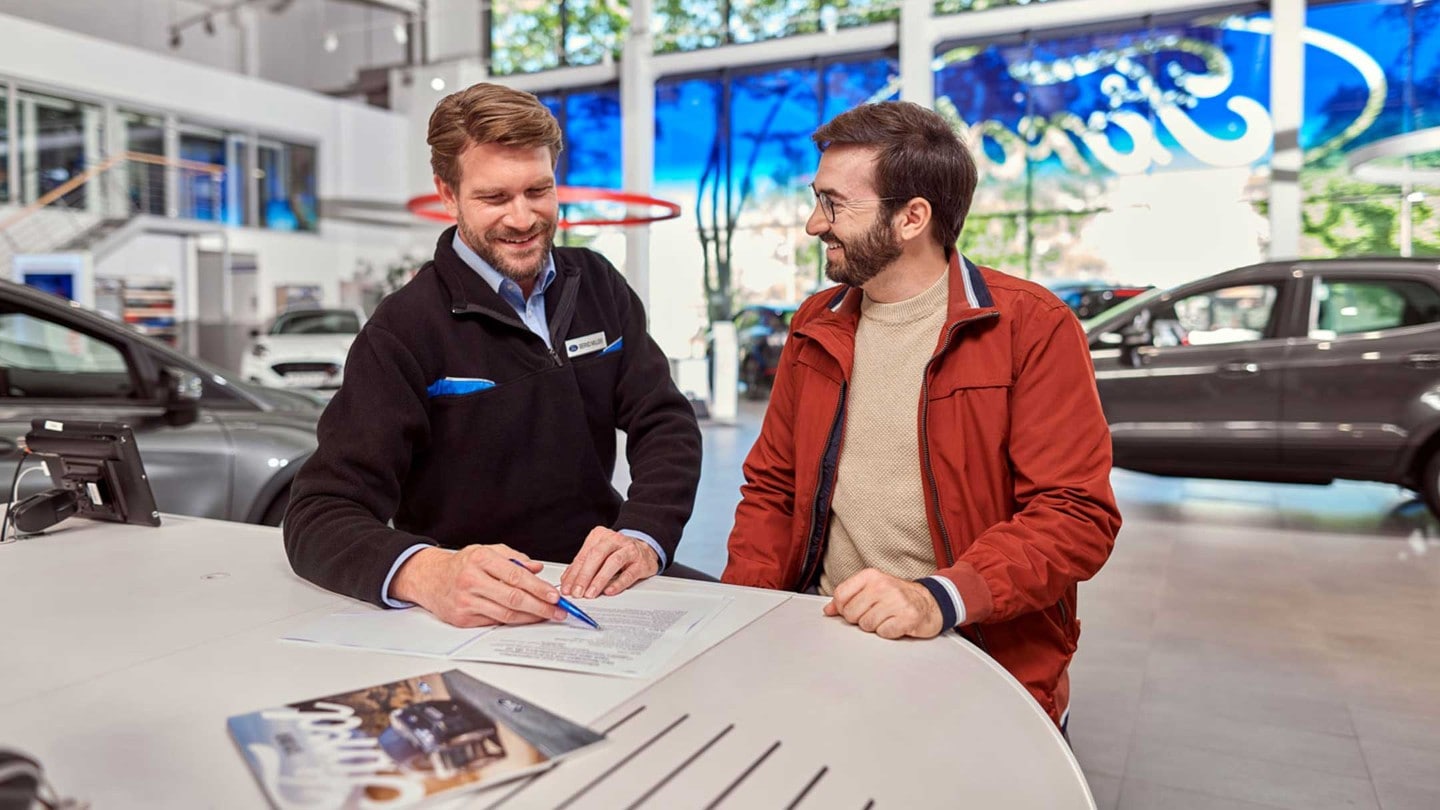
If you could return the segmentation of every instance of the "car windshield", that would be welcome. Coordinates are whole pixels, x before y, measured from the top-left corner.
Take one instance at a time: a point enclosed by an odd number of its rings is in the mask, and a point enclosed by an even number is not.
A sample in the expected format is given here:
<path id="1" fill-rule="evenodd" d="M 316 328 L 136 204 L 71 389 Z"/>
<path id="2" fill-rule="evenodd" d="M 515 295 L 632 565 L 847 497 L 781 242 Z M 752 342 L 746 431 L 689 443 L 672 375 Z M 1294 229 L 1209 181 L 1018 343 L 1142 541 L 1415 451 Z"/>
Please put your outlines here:
<path id="1" fill-rule="evenodd" d="M 1153 288 L 1137 295 L 1089 319 L 1082 321 L 1083 328 L 1088 333 L 1096 327 L 1113 319 L 1120 320 L 1129 313 L 1160 296 L 1165 291 L 1159 288 Z"/>
<path id="2" fill-rule="evenodd" d="M 308 310 L 284 313 L 278 317 L 268 332 L 273 335 L 353 335 L 360 331 L 360 322 L 356 313 L 346 310 Z"/>

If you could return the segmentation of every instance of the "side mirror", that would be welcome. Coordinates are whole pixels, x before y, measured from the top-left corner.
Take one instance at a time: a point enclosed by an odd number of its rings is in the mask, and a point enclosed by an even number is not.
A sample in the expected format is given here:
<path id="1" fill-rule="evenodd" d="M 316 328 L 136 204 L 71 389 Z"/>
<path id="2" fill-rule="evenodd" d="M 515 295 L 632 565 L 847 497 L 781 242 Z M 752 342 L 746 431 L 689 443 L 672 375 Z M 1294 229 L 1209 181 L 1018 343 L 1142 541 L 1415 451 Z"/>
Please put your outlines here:
<path id="1" fill-rule="evenodd" d="M 199 418 L 199 402 L 203 393 L 203 382 L 200 376 L 186 369 L 175 367 L 165 367 L 160 374 L 165 407 L 165 420 L 168 425 L 179 427 L 194 423 Z"/>

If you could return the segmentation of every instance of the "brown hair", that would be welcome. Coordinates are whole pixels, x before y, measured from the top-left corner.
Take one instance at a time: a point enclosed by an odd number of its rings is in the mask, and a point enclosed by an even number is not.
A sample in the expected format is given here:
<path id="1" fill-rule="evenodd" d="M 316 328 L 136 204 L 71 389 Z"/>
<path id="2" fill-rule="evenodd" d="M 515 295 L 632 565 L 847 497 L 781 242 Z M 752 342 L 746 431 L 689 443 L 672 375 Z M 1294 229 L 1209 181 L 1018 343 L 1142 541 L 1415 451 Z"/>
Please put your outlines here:
<path id="1" fill-rule="evenodd" d="M 968 149 L 950 125 L 939 114 L 914 103 L 889 101 L 861 105 L 838 116 L 819 128 L 811 137 L 821 152 L 836 144 L 878 149 L 875 165 L 875 189 L 878 196 L 895 199 L 883 201 L 880 213 L 888 218 L 914 197 L 924 198 L 931 204 L 934 237 L 947 252 L 954 247 L 969 210 L 978 178 L 976 165 Z"/>
<path id="2" fill-rule="evenodd" d="M 432 171 L 452 189 L 458 189 L 459 177 L 458 156 L 471 144 L 491 143 L 522 147 L 549 147 L 553 159 L 557 160 L 563 145 L 562 131 L 553 115 L 533 94 L 490 83 L 478 83 L 447 96 L 438 103 L 430 118 L 427 142 L 430 146 Z"/>

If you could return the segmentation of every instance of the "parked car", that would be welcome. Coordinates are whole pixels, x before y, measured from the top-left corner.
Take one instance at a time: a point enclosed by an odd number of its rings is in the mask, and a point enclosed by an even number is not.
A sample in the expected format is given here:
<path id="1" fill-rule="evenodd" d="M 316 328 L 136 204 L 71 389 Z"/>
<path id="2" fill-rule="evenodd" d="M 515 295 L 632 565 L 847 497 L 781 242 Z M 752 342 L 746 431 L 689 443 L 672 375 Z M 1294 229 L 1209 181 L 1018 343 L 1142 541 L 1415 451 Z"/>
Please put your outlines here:
<path id="1" fill-rule="evenodd" d="M 132 426 L 159 510 L 170 513 L 278 525 L 283 515 L 292 478 L 316 447 L 316 423 L 324 402 L 312 395 L 251 385 L 233 379 L 229 373 L 192 358 L 68 300 L 8 281 L 0 281 L 0 463 L 19 463 L 21 442 L 34 418 L 118 422 Z M 41 488 L 38 475 L 28 475 L 22 495 Z"/>
<path id="2" fill-rule="evenodd" d="M 1087 290 L 1081 293 L 1072 307 L 1077 316 L 1083 320 L 1092 318 L 1152 288 L 1151 286 L 1111 286 L 1098 289 Z"/>
<path id="3" fill-rule="evenodd" d="M 1275 262 L 1237 269 L 1166 291 L 1148 291 L 1086 323 L 1100 395 L 1111 428 L 1116 466 L 1156 474 L 1325 484 L 1337 478 L 1388 482 L 1416 489 L 1440 515 L 1440 259 L 1371 259 Z"/>
<path id="4" fill-rule="evenodd" d="M 738 350 L 738 376 L 744 395 L 750 399 L 764 399 L 773 385 L 781 352 L 788 336 L 790 322 L 797 308 L 796 304 L 747 304 L 734 317 Z"/>
<path id="5" fill-rule="evenodd" d="M 332 393 L 339 388 L 343 378 L 343 368 L 349 349 L 365 320 L 360 310 L 344 309 L 305 308 L 285 311 L 278 315 L 264 332 L 257 330 L 251 331 L 251 342 L 242 355 L 240 374 L 246 381 L 283 388 L 302 388 Z"/>

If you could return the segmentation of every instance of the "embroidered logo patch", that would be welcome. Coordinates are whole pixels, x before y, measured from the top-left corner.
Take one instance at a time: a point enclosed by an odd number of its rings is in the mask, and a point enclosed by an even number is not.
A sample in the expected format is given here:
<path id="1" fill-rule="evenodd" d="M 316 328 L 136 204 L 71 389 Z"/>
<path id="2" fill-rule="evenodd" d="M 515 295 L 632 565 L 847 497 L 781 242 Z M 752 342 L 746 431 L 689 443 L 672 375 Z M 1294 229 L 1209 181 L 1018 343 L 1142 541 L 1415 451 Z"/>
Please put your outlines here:
<path id="1" fill-rule="evenodd" d="M 608 345 L 603 331 L 584 336 L 567 340 L 565 346 L 567 356 L 571 358 L 595 352 L 603 349 Z"/>

